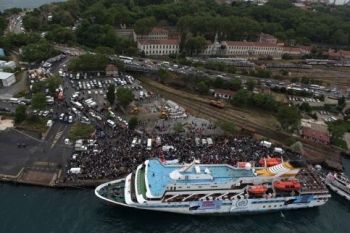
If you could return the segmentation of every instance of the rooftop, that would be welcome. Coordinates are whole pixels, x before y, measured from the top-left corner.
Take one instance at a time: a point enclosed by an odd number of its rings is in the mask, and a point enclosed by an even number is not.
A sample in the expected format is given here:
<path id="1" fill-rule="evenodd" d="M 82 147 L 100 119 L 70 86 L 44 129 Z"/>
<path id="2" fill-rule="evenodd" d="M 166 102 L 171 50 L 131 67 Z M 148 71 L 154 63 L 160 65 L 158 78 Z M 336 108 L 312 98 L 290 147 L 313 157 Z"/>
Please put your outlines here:
<path id="1" fill-rule="evenodd" d="M 179 40 L 175 39 L 164 39 L 162 40 L 139 40 L 138 42 L 143 45 L 161 45 L 165 44 L 166 45 L 175 45 L 179 44 Z"/>
<path id="2" fill-rule="evenodd" d="M 150 33 L 168 33 L 168 30 L 163 28 L 158 27 L 154 27 L 151 31 Z"/>
<path id="3" fill-rule="evenodd" d="M 148 160 L 147 163 L 146 176 L 148 189 L 152 196 L 162 196 L 166 189 L 167 185 L 172 184 L 184 184 L 188 185 L 199 184 L 221 184 L 229 182 L 241 177 L 250 177 L 254 176 L 253 170 L 241 169 L 235 168 L 231 166 L 222 164 L 194 164 L 186 168 L 185 166 L 179 164 L 173 165 L 166 165 L 162 164 L 159 160 Z"/>
<path id="4" fill-rule="evenodd" d="M 215 94 L 219 94 L 224 95 L 233 96 L 234 94 L 234 92 L 229 90 L 223 89 L 215 89 L 214 92 Z"/>
<path id="5" fill-rule="evenodd" d="M 269 47 L 278 48 L 282 48 L 282 47 L 275 44 L 267 43 L 256 42 L 242 41 L 225 41 L 228 46 L 243 46 L 260 47 Z"/>
<path id="6" fill-rule="evenodd" d="M 330 140 L 330 134 L 327 132 L 320 131 L 312 128 L 307 127 L 303 127 L 302 130 L 302 135 L 305 136 L 320 140 L 325 142 L 329 142 Z"/>
<path id="7" fill-rule="evenodd" d="M 2 72 L 0 72 L 0 80 L 6 79 L 12 76 L 13 74 L 14 76 L 14 73 Z"/>

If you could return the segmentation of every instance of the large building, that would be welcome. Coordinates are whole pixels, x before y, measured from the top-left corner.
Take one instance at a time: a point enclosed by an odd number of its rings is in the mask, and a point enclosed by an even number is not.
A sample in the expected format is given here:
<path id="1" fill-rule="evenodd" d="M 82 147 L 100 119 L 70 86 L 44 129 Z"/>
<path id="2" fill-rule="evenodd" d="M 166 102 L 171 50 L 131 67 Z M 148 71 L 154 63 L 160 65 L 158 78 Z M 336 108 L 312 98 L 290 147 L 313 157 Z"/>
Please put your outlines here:
<path id="1" fill-rule="evenodd" d="M 346 60 L 350 59 L 350 51 L 344 50 L 339 49 L 341 50 L 339 50 L 329 49 L 327 53 L 324 54 L 328 55 L 330 59 L 346 59 Z"/>
<path id="2" fill-rule="evenodd" d="M 0 87 L 6 87 L 10 86 L 16 82 L 15 75 L 14 73 L 0 72 Z"/>
<path id="3" fill-rule="evenodd" d="M 175 39 L 165 39 L 161 40 L 138 40 L 137 43 L 138 49 L 146 55 L 157 56 L 161 56 L 179 53 L 179 40 Z"/>
<path id="4" fill-rule="evenodd" d="M 223 41 L 219 42 L 216 35 L 215 40 L 212 44 L 209 40 L 206 50 L 204 50 L 203 55 L 210 56 L 214 55 L 217 56 L 241 57 L 258 58 L 265 58 L 269 57 L 278 59 L 282 57 L 283 54 L 289 54 L 293 56 L 301 56 L 310 53 L 310 47 L 285 47 L 283 43 L 279 45 L 277 38 L 271 35 L 267 34 L 261 33 L 257 42 L 239 41 Z"/>
<path id="5" fill-rule="evenodd" d="M 167 29 L 156 27 L 155 26 L 148 34 L 140 35 L 136 35 L 136 39 L 137 41 L 142 40 L 167 40 L 169 38 L 169 34 Z"/>
<path id="6" fill-rule="evenodd" d="M 167 29 L 155 27 L 148 34 L 142 35 L 135 35 L 136 40 L 137 42 L 137 46 L 140 52 L 142 52 L 146 55 L 155 56 L 161 56 L 179 53 L 179 47 L 180 41 L 177 33 L 173 32 L 169 33 Z"/>
<path id="7" fill-rule="evenodd" d="M 224 41 L 220 42 L 216 41 L 213 44 L 209 44 L 205 50 L 203 54 L 208 56 L 212 55 L 225 56 L 251 57 L 267 57 L 280 58 L 283 53 L 283 47 L 274 44 L 266 43 L 255 42 L 239 41 Z"/>
<path id="8" fill-rule="evenodd" d="M 330 144 L 330 140 L 331 136 L 325 123 L 321 121 L 317 121 L 310 119 L 302 119 L 301 122 L 301 126 L 300 135 L 304 138 L 323 144 Z"/>

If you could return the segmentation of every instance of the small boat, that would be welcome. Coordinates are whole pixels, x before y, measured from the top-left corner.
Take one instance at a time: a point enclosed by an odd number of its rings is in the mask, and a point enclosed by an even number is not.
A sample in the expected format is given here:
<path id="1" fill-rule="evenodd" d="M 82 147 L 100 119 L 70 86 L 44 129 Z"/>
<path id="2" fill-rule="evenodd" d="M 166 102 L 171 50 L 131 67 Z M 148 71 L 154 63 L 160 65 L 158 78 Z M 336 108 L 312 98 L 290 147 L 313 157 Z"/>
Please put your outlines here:
<path id="1" fill-rule="evenodd" d="M 325 182 L 328 187 L 335 192 L 348 200 L 350 200 L 350 182 L 349 178 L 342 173 L 330 173 L 332 172 L 328 173 L 325 179 Z"/>
<path id="2" fill-rule="evenodd" d="M 282 163 L 282 159 L 281 158 L 277 158 L 267 157 L 268 158 L 263 158 L 259 160 L 259 164 L 262 166 L 268 166 L 268 167 L 277 165 L 281 163 Z"/>
<path id="3" fill-rule="evenodd" d="M 299 181 L 295 180 L 286 180 L 284 181 L 275 181 L 273 184 L 273 185 L 276 190 L 283 191 L 299 191 L 301 189 L 301 185 Z"/>
<path id="4" fill-rule="evenodd" d="M 259 196 L 261 196 L 266 193 L 266 191 L 269 189 L 264 185 L 252 185 L 254 186 L 250 186 L 248 189 L 248 193 Z"/>

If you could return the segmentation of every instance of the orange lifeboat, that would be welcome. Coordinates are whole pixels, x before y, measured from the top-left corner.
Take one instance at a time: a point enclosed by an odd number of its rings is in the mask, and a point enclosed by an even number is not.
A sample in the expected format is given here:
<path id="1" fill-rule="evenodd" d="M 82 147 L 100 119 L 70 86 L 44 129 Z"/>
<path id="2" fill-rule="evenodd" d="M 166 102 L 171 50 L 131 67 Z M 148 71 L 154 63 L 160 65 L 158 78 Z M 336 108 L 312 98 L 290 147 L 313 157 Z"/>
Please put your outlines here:
<path id="1" fill-rule="evenodd" d="M 259 160 L 259 164 L 262 166 L 265 166 L 266 163 L 266 166 L 271 167 L 269 166 L 274 166 L 279 164 L 282 163 L 282 159 L 280 158 L 276 158 L 266 157 L 268 158 L 263 158 Z"/>
<path id="2" fill-rule="evenodd" d="M 250 186 L 248 189 L 248 191 L 250 194 L 257 195 L 261 196 L 261 195 L 265 194 L 268 188 L 266 186 L 262 185 L 252 185 L 254 186 Z"/>
<path id="3" fill-rule="evenodd" d="M 274 188 L 281 191 L 297 191 L 301 189 L 301 185 L 299 181 L 295 180 L 289 180 L 285 181 L 275 181 L 273 184 Z"/>

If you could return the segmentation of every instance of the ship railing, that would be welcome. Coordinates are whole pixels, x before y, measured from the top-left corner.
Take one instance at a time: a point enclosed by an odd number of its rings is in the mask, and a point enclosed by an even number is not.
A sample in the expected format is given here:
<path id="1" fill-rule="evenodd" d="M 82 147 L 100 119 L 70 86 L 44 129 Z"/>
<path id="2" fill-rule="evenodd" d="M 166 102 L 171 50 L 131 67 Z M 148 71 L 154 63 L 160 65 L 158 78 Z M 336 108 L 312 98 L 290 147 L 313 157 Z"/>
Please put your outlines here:
<path id="1" fill-rule="evenodd" d="M 168 202 L 173 199 L 179 196 L 181 194 L 176 194 L 178 195 L 175 195 L 166 199 L 165 198 L 165 202 Z"/>
<path id="2" fill-rule="evenodd" d="M 242 193 L 239 193 L 231 197 L 230 200 L 232 200 L 241 195 L 245 196 L 244 195 L 244 192 L 240 192 Z"/>

